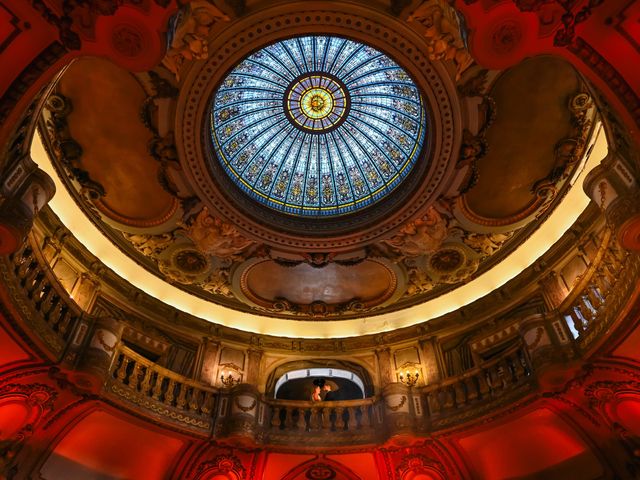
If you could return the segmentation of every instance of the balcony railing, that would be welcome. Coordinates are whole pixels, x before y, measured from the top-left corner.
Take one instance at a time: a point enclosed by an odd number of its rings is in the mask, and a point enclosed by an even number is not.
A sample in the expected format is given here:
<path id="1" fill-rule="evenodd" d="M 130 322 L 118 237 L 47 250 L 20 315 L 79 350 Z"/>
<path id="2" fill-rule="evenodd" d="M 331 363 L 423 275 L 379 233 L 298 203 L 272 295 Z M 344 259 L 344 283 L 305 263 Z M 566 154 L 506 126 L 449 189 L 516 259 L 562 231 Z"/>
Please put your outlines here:
<path id="1" fill-rule="evenodd" d="M 220 405 L 233 399 L 233 389 L 221 391 L 160 366 L 118 342 L 103 385 L 102 395 L 109 401 L 163 424 L 204 437 L 218 437 L 227 434 L 215 424 L 228 423 L 229 419 L 217 420 Z M 536 374 L 521 339 L 493 358 L 461 374 L 424 387 L 413 387 L 407 394 L 410 429 L 420 434 L 427 434 L 483 414 L 497 405 L 505 405 L 533 391 L 537 382 Z M 381 444 L 390 433 L 384 397 L 376 397 L 359 400 L 316 403 L 267 399 L 255 393 L 263 413 L 249 420 L 256 442 L 276 445 L 305 446 Z M 0 272 L 5 278 L 5 289 L 26 333 L 37 339 L 54 361 L 59 361 L 75 336 L 75 328 L 81 321 L 90 325 L 95 319 L 81 311 L 59 282 L 33 242 L 8 258 L 0 259 Z M 640 256 L 629 254 L 619 248 L 609 233 L 605 233 L 599 250 L 558 310 L 564 317 L 574 334 L 574 341 L 566 340 L 562 347 L 582 356 L 598 345 L 626 306 L 640 279 Z"/>
<path id="2" fill-rule="evenodd" d="M 432 428 L 446 425 L 455 421 L 457 416 L 462 412 L 483 405 L 489 408 L 496 399 L 504 400 L 504 397 L 525 392 L 535 384 L 535 379 L 525 350 L 522 345 L 515 345 L 495 358 L 469 370 L 458 376 L 446 379 L 439 383 L 424 387 L 423 393 L 426 398 L 430 416 Z"/>
<path id="3" fill-rule="evenodd" d="M 206 435 L 210 433 L 212 425 L 212 413 L 217 390 L 161 367 L 120 343 L 115 353 L 104 390 L 107 395 L 114 396 L 126 406 L 144 410 L 152 416 L 158 416 L 160 421 L 176 423 L 180 427 Z"/>
<path id="4" fill-rule="evenodd" d="M 584 352 L 589 349 L 592 345 L 619 315 L 620 310 L 629 299 L 636 287 L 640 276 L 640 257 L 631 254 L 620 248 L 612 238 L 610 233 L 607 233 L 598 253 L 591 265 L 559 308 L 575 338 L 577 347 Z"/>
<path id="5" fill-rule="evenodd" d="M 68 343 L 82 312 L 60 284 L 49 267 L 39 261 L 32 247 L 27 242 L 20 250 L 10 256 L 9 260 L 0 262 L 0 274 L 7 280 L 6 284 L 10 294 L 14 298 L 14 303 L 22 313 L 22 319 L 27 325 L 48 348 L 49 352 L 55 359 L 59 359 Z"/>
<path id="6" fill-rule="evenodd" d="M 306 444 L 312 445 L 325 444 L 334 444 L 377 443 L 383 436 L 383 425 L 381 413 L 381 405 L 376 397 L 357 400 L 321 402 L 302 401 L 268 400 L 269 421 L 266 427 L 266 438 L 269 443 L 276 444 L 290 444 L 297 437 Z"/>

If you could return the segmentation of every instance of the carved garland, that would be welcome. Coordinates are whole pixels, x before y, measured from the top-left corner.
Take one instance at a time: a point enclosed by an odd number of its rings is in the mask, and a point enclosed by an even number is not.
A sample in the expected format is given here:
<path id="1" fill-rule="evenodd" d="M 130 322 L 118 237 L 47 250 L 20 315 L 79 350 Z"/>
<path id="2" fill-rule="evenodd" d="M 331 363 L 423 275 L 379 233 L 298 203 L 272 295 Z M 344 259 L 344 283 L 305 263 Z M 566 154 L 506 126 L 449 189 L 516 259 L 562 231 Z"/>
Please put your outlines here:
<path id="1" fill-rule="evenodd" d="M 256 407 L 257 403 L 256 399 L 253 399 L 253 402 L 247 406 L 242 405 L 240 402 L 238 397 L 234 397 L 234 402 L 235 406 L 243 412 L 246 413 L 252 410 Z"/>
<path id="2" fill-rule="evenodd" d="M 385 406 L 390 410 L 394 412 L 397 411 L 404 406 L 407 400 L 407 397 L 403 395 L 398 405 L 392 406 L 385 402 Z"/>
<path id="3" fill-rule="evenodd" d="M 111 346 L 106 343 L 104 336 L 104 331 L 102 330 L 98 330 L 96 334 L 97 339 L 99 344 L 101 345 L 106 352 L 110 353 L 114 351 L 116 346 L 117 342 L 113 345 Z"/>
<path id="4" fill-rule="evenodd" d="M 542 336 L 544 332 L 544 328 L 539 326 L 536 330 L 536 335 L 532 342 L 531 343 L 527 343 L 527 348 L 531 351 L 536 349 L 542 338 Z"/>

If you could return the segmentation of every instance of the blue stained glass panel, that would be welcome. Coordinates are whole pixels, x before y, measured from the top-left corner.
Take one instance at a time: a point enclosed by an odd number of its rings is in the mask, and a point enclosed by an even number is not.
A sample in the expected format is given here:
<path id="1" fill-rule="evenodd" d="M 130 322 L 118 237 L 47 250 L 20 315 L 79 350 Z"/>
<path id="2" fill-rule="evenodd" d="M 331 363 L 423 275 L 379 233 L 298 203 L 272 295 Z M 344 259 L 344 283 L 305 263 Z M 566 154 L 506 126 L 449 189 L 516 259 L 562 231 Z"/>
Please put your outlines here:
<path id="1" fill-rule="evenodd" d="M 228 176 L 247 194 L 264 205 L 287 214 L 308 217 L 334 216 L 350 213 L 371 205 L 387 196 L 407 177 L 420 157 L 425 140 L 427 123 L 423 99 L 416 85 L 402 68 L 386 55 L 367 45 L 340 37 L 304 36 L 277 42 L 250 55 L 237 65 L 222 82 L 214 96 L 211 109 L 211 137 L 215 153 Z"/>

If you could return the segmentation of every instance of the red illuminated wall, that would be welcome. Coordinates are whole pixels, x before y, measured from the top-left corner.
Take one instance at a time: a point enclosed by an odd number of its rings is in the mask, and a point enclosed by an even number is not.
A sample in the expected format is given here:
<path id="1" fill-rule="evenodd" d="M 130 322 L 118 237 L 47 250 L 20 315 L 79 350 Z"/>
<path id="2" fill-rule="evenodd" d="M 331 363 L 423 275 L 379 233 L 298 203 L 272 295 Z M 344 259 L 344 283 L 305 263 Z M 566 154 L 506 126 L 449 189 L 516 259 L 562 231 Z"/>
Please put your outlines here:
<path id="1" fill-rule="evenodd" d="M 12 473 L 4 468 L 17 455 L 21 460 L 17 478 L 40 478 L 55 480 L 72 475 L 76 478 L 183 479 L 218 480 L 229 479 L 292 480 L 317 478 L 383 480 L 543 478 L 548 479 L 637 478 L 640 443 L 640 331 L 637 327 L 638 309 L 637 305 L 626 340 L 599 353 L 564 390 L 530 397 L 522 405 L 506 406 L 462 427 L 427 438 L 403 438 L 383 446 L 302 454 L 215 444 L 208 439 L 194 439 L 122 412 L 100 399 L 75 387 L 19 329 L 20 319 L 5 309 L 0 322 L 0 474 L 8 478 Z M 608 1 L 585 11 L 586 1 L 577 1 L 570 15 L 561 7 L 565 2 L 550 0 L 457 0 L 470 28 L 470 49 L 479 63 L 489 68 L 505 68 L 530 55 L 551 54 L 567 58 L 590 79 L 622 117 L 637 140 L 640 121 L 640 1 Z M 0 141 L 4 147 L 24 111 L 40 90 L 77 55 L 104 55 L 127 70 L 146 70 L 162 57 L 168 18 L 177 10 L 176 2 L 156 0 L 124 1 L 120 7 L 111 9 L 112 2 L 78 2 L 70 19 L 63 18 L 62 0 L 0 1 Z"/>

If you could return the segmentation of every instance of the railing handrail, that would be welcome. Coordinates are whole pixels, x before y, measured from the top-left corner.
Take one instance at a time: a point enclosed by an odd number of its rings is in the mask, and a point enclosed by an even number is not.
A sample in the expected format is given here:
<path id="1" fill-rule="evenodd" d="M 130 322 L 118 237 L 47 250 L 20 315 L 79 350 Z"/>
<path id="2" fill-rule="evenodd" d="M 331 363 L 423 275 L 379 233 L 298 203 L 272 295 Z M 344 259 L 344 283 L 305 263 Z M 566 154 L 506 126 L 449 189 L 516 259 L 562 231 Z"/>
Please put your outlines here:
<path id="1" fill-rule="evenodd" d="M 60 297 L 63 302 L 72 310 L 75 315 L 80 315 L 85 313 L 81 307 L 77 304 L 70 294 L 61 283 L 50 264 L 43 258 L 41 249 L 36 244 L 35 239 L 30 236 L 25 248 L 30 249 L 36 261 L 37 267 L 45 276 L 45 279 Z M 23 249 L 19 252 L 22 253 Z"/>
<path id="2" fill-rule="evenodd" d="M 558 312 L 563 313 L 570 309 L 578 298 L 583 295 L 595 273 L 600 267 L 604 257 L 611 245 L 612 232 L 609 228 L 605 228 L 603 238 L 596 254 L 585 271 L 580 275 L 578 281 L 571 290 L 566 297 L 557 308 Z"/>
<path id="3" fill-rule="evenodd" d="M 525 346 L 519 341 L 503 352 L 497 357 L 477 365 L 467 370 L 460 374 L 440 380 L 439 382 L 427 385 L 421 388 L 421 391 L 425 393 L 445 387 L 448 387 L 468 378 L 475 376 L 503 362 L 507 356 L 515 354 Z"/>
<path id="4" fill-rule="evenodd" d="M 347 400 L 336 400 L 315 402 L 308 400 L 294 400 L 272 399 L 265 399 L 264 402 L 272 406 L 274 406 L 307 409 L 312 408 L 333 408 L 338 407 L 342 408 L 357 407 L 367 405 L 375 405 L 379 400 L 376 396 L 361 399 Z"/>
<path id="5" fill-rule="evenodd" d="M 214 393 L 218 393 L 219 389 L 217 388 L 182 375 L 159 365 L 128 347 L 121 342 L 116 346 L 116 351 L 113 357 L 113 362 L 111 369 L 112 373 L 120 353 L 133 360 L 137 363 L 163 376 L 174 380 L 179 383 L 194 387 L 204 391 L 208 391 Z"/>

